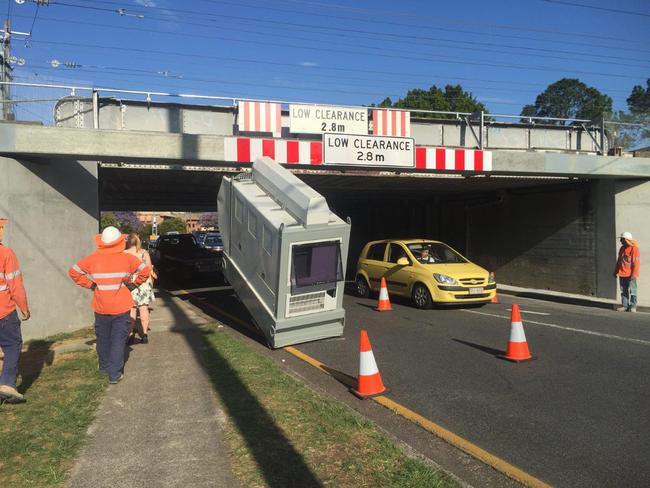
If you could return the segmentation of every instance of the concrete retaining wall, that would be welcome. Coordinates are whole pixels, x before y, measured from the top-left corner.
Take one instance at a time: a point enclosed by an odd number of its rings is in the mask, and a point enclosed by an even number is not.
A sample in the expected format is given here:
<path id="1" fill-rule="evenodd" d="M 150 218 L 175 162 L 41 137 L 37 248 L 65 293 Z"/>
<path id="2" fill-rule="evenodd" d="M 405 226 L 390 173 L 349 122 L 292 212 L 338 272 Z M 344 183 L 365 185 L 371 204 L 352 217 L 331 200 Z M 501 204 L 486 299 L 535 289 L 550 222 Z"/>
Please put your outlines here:
<path id="1" fill-rule="evenodd" d="M 639 305 L 650 306 L 650 270 L 646 256 L 650 255 L 650 225 L 648 225 L 648 216 L 650 212 L 650 182 L 638 180 L 636 181 L 620 181 L 616 183 L 615 208 L 616 225 L 613 240 L 617 241 L 617 236 L 625 231 L 629 231 L 639 243 L 641 254 L 641 273 L 638 282 L 638 288 Z M 612 270 L 616 259 L 619 245 L 617 244 L 616 249 L 611 258 Z"/>
<path id="2" fill-rule="evenodd" d="M 0 157 L 0 213 L 11 220 L 5 229 L 4 244 L 12 248 L 18 255 L 33 319 L 23 324 L 23 335 L 25 339 L 40 338 L 64 331 L 72 331 L 93 324 L 93 316 L 89 307 L 91 298 L 90 293 L 74 285 L 67 275 L 69 266 L 94 250 L 94 236 L 98 230 L 98 207 L 97 164 L 93 162 L 81 162 L 69 160 L 17 160 Z"/>

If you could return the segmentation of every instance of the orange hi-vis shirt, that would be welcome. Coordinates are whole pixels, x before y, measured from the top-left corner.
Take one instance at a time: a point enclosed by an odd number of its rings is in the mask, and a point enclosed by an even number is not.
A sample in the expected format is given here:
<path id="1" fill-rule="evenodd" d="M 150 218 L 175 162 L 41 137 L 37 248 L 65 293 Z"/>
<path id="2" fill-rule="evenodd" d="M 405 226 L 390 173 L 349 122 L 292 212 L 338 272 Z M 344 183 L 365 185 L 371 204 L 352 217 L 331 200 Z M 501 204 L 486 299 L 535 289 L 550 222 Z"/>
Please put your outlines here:
<path id="1" fill-rule="evenodd" d="M 130 290 L 126 286 L 126 282 L 133 282 L 137 287 L 146 281 L 150 273 L 150 268 L 143 263 L 134 255 L 125 253 L 119 248 L 99 248 L 96 252 L 82 259 L 70 268 L 69 275 L 75 283 L 86 288 L 91 288 L 96 283 L 92 304 L 93 309 L 97 314 L 116 315 L 129 311 L 134 304 Z"/>
<path id="2" fill-rule="evenodd" d="M 638 246 L 634 245 L 630 245 L 626 246 L 621 246 L 619 253 L 615 271 L 615 274 L 620 277 L 627 278 L 638 278 L 640 271 L 640 251 Z"/>
<path id="3" fill-rule="evenodd" d="M 13 312 L 17 305 L 24 314 L 28 309 L 27 300 L 17 257 L 11 249 L 0 244 L 0 320 Z"/>

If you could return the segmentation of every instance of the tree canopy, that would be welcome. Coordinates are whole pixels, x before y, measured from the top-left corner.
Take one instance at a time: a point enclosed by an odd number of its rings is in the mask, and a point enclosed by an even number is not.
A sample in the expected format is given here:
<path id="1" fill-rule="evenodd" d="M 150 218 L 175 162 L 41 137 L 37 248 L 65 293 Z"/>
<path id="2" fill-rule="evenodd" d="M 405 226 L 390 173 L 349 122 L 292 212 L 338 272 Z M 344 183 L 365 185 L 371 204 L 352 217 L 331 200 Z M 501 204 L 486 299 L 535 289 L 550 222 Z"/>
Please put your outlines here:
<path id="1" fill-rule="evenodd" d="M 416 88 L 409 90 L 404 98 L 400 98 L 397 102 L 393 103 L 389 97 L 385 98 L 379 105 L 381 107 L 402 108 L 428 110 L 456 112 L 469 112 L 481 111 L 488 112 L 483 103 L 479 102 L 471 93 L 464 90 L 461 85 L 447 85 L 442 89 L 432 85 L 428 90 Z M 418 114 L 419 117 L 449 118 L 454 116 L 432 114 Z"/>
<path id="2" fill-rule="evenodd" d="M 534 104 L 525 105 L 521 112 L 521 116 L 551 117 L 558 118 L 572 118 L 592 120 L 612 112 L 612 99 L 595 88 L 588 86 L 579 80 L 564 78 L 551 84 L 541 93 L 537 96 Z M 561 121 L 552 121 L 558 125 L 565 124 Z"/>
<path id="3" fill-rule="evenodd" d="M 182 233 L 186 233 L 186 223 L 182 219 L 175 217 L 171 217 L 165 219 L 158 227 L 159 235 L 163 235 L 171 231 Z"/>
<path id="4" fill-rule="evenodd" d="M 650 114 L 650 78 L 646 82 L 646 86 L 645 90 L 641 85 L 634 86 L 630 95 L 627 99 L 627 103 L 631 113 L 634 114 Z"/>

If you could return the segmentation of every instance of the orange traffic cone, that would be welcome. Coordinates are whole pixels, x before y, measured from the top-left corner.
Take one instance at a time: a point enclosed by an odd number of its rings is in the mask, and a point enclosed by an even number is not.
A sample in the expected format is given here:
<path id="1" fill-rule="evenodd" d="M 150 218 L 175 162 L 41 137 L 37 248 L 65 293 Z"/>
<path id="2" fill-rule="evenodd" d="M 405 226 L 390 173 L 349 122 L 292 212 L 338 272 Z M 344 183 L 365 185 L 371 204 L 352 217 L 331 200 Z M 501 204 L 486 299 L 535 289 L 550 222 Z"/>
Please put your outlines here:
<path id="1" fill-rule="evenodd" d="M 378 311 L 391 311 L 392 307 L 389 298 L 386 281 L 382 276 L 380 284 L 380 290 L 378 302 L 376 309 Z"/>
<path id="2" fill-rule="evenodd" d="M 500 304 L 500 302 L 495 288 L 495 293 L 491 300 L 490 301 L 491 304 Z M 491 271 L 490 275 L 493 279 L 495 282 L 495 273 Z"/>
<path id="3" fill-rule="evenodd" d="M 504 355 L 499 355 L 500 358 L 515 362 L 520 362 L 535 359 L 530 353 L 524 331 L 521 317 L 519 307 L 517 304 L 513 304 L 511 314 L 511 330 L 506 352 Z"/>
<path id="4" fill-rule="evenodd" d="M 366 331 L 361 329 L 360 336 L 360 360 L 358 380 L 358 389 L 350 389 L 355 395 L 362 399 L 380 395 L 388 391 L 383 383 L 375 361 L 370 342 Z"/>

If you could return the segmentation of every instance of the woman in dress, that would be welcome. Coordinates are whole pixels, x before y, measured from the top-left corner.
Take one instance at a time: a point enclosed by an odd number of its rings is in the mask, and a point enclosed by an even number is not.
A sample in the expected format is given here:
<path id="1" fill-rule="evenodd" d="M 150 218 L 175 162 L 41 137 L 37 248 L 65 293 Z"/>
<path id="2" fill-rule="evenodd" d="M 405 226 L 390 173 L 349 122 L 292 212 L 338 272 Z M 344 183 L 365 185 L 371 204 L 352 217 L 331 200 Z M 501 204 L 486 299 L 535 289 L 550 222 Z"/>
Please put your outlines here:
<path id="1" fill-rule="evenodd" d="M 124 252 L 132 254 L 139 258 L 145 265 L 151 268 L 152 272 L 148 280 L 139 287 L 135 289 L 131 292 L 134 301 L 134 305 L 130 312 L 132 323 L 132 335 L 130 341 L 131 343 L 135 336 L 135 327 L 138 311 L 140 315 L 141 329 L 139 333 L 141 337 L 141 343 L 148 344 L 149 315 L 151 306 L 155 299 L 153 288 L 153 269 L 149 253 L 142 248 L 140 239 L 137 234 L 133 233 L 127 237 L 126 248 Z"/>

